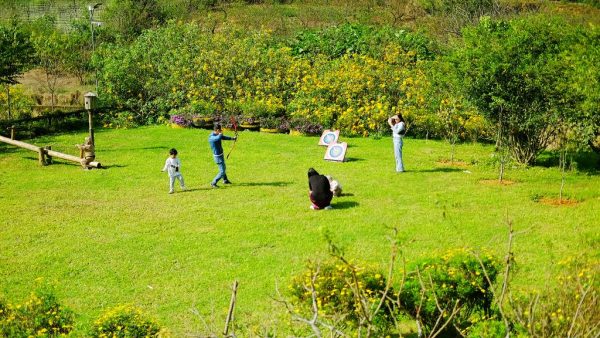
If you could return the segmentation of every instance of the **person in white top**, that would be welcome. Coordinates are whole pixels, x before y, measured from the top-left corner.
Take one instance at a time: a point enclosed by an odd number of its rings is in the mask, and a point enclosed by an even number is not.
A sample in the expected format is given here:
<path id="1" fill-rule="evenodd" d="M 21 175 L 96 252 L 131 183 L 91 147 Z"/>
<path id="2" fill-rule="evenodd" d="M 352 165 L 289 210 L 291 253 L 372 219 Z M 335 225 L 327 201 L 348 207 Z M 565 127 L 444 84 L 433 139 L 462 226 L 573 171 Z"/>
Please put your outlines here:
<path id="1" fill-rule="evenodd" d="M 400 113 L 389 118 L 387 122 L 390 126 L 392 130 L 393 141 L 395 158 L 396 168 L 396 172 L 404 172 L 404 167 L 402 157 L 403 137 L 406 132 L 406 125 L 404 119 Z"/>
<path id="2" fill-rule="evenodd" d="M 174 193 L 174 188 L 175 180 L 178 179 L 182 190 L 183 191 L 187 190 L 186 189 L 183 176 L 181 174 L 181 163 L 177 156 L 178 153 L 176 149 L 172 148 L 169 152 L 170 156 L 166 159 L 165 165 L 162 171 L 167 171 L 169 176 L 170 182 L 170 187 L 169 194 Z"/>

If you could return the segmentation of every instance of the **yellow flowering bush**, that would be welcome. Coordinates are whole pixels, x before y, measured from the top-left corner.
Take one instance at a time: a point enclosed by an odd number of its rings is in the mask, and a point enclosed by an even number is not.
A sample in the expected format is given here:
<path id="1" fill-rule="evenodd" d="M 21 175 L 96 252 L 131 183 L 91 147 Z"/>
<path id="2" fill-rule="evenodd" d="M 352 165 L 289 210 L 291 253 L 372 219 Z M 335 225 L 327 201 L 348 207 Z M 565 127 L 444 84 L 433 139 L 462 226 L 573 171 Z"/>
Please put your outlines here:
<path id="1" fill-rule="evenodd" d="M 22 304 L 11 304 L 4 301 L 0 300 L 0 337 L 56 337 L 69 334 L 73 329 L 74 316 L 71 311 L 60 305 L 56 297 L 51 290 L 45 289 L 40 289 L 30 294 L 29 298 L 25 300 Z"/>
<path id="2" fill-rule="evenodd" d="M 32 99 L 27 95 L 25 93 L 22 85 L 14 85 L 9 87 L 10 94 L 11 108 L 11 119 L 17 119 L 30 117 L 32 112 L 31 107 L 34 103 Z M 9 118 L 8 113 L 8 97 L 4 85 L 0 89 L 0 120 L 5 120 Z"/>
<path id="3" fill-rule="evenodd" d="M 400 293 L 400 298 L 406 310 L 412 315 L 420 319 L 426 330 L 430 329 L 437 321 L 440 316 L 447 319 L 455 303 L 458 302 L 461 308 L 452 321 L 454 325 L 450 326 L 450 330 L 468 328 L 475 319 L 488 318 L 491 314 L 491 308 L 493 297 L 492 287 L 486 277 L 486 273 L 491 283 L 495 281 L 501 266 L 500 261 L 490 255 L 481 256 L 481 262 L 466 249 L 451 250 L 440 257 L 431 258 L 416 262 L 414 267 L 407 274 L 404 286 Z M 441 312 L 438 305 L 444 310 Z"/>
<path id="4" fill-rule="evenodd" d="M 104 128 L 117 129 L 125 129 L 137 127 L 139 124 L 135 117 L 135 113 L 126 110 L 124 111 L 109 111 L 101 115 L 102 124 Z M 155 122 L 160 122 L 160 118 Z"/>
<path id="5" fill-rule="evenodd" d="M 386 122 L 388 116 L 398 113 L 420 116 L 425 114 L 428 101 L 424 95 L 429 82 L 420 68 L 426 67 L 426 60 L 421 62 L 416 52 L 392 43 L 383 46 L 377 54 L 349 52 L 333 59 L 329 55 L 311 53 L 310 58 L 296 52 L 285 43 L 276 40 L 268 31 L 246 32 L 224 30 L 211 35 L 194 24 L 173 23 L 162 28 L 146 31 L 132 45 L 124 47 L 105 47 L 102 51 L 102 80 L 107 102 L 133 112 L 135 121 L 139 123 L 155 122 L 157 115 L 164 115 L 173 109 L 204 115 L 231 116 L 257 119 L 272 123 L 274 119 L 284 117 L 299 129 L 309 124 L 318 124 L 321 128 L 339 128 L 344 134 L 365 136 L 389 131 Z M 377 34 L 376 30 L 371 32 L 366 29 L 365 34 Z M 419 118 L 411 120 L 420 123 Z"/>
<path id="6" fill-rule="evenodd" d="M 370 308 L 365 311 L 371 311 L 378 305 L 386 286 L 386 278 L 374 269 L 366 268 L 353 264 L 345 264 L 339 261 L 330 261 L 320 264 L 308 263 L 305 271 L 294 278 L 289 288 L 292 303 L 297 306 L 297 311 L 308 317 L 312 313 L 313 291 L 318 310 L 320 315 L 331 319 L 344 317 L 349 325 L 358 325 L 361 310 L 361 298 Z M 389 314 L 389 308 L 384 305 L 377 317 L 384 322 Z M 355 283 L 353 274 L 357 275 Z"/>
<path id="7" fill-rule="evenodd" d="M 99 317 L 94 323 L 90 336 L 96 338 L 122 338 L 145 337 L 160 337 L 165 335 L 159 324 L 147 318 L 145 314 L 137 307 L 130 305 L 122 305 L 108 310 Z"/>
<path id="8" fill-rule="evenodd" d="M 598 336 L 600 332 L 598 325 L 600 321 L 600 301 L 599 297 L 600 293 L 600 263 L 597 258 L 592 259 L 584 257 L 568 257 L 559 262 L 560 272 L 556 277 L 559 286 L 553 289 L 526 291 L 516 291 L 510 295 L 510 309 L 508 316 L 517 333 L 525 334 L 531 337 L 571 337 Z"/>

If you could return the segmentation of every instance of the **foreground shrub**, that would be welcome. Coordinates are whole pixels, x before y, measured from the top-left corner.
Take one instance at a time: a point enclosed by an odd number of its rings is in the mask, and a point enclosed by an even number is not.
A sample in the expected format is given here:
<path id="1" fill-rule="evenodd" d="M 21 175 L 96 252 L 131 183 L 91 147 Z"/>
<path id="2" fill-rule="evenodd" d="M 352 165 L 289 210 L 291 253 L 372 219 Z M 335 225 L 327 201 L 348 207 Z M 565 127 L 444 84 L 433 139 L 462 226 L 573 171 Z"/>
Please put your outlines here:
<path id="1" fill-rule="evenodd" d="M 598 337 L 600 333 L 600 313 L 598 309 L 600 305 L 600 283 L 598 279 L 600 275 L 600 266 L 597 260 L 590 262 L 584 259 L 576 259 L 570 258 L 558 263 L 563 268 L 557 278 L 559 286 L 553 289 L 547 289 L 542 292 L 538 291 L 511 293 L 509 297 L 509 305 L 508 317 L 516 332 L 530 337 Z"/>
<path id="2" fill-rule="evenodd" d="M 31 293 L 29 297 L 24 303 L 14 305 L 0 300 L 0 337 L 25 337 L 34 336 L 55 337 L 68 334 L 72 331 L 74 319 L 71 311 L 60 305 L 56 297 L 51 290 L 45 289 L 41 289 Z"/>
<path id="3" fill-rule="evenodd" d="M 439 329 L 441 324 L 455 314 L 447 328 L 466 329 L 474 322 L 482 319 L 485 320 L 491 316 L 491 308 L 493 297 L 492 286 L 501 267 L 500 263 L 491 256 L 482 257 L 481 262 L 471 254 L 462 250 L 451 251 L 442 256 L 421 261 L 407 274 L 405 283 L 400 295 L 401 305 L 420 322 L 426 332 L 430 331 L 435 328 Z"/>
<path id="4" fill-rule="evenodd" d="M 368 269 L 336 261 L 319 264 L 309 263 L 304 273 L 294 278 L 290 288 L 292 298 L 291 302 L 295 305 L 300 314 L 309 317 L 313 314 L 313 296 L 316 303 L 319 314 L 333 322 L 341 322 L 354 327 L 358 326 L 361 319 L 362 313 L 371 311 L 377 307 L 386 287 L 386 279 L 382 274 L 373 269 Z M 383 328 L 389 324 L 389 308 L 384 305 L 374 319 Z M 361 308 L 366 305 L 368 309 Z"/>
<path id="5" fill-rule="evenodd" d="M 95 338 L 114 337 L 124 338 L 135 337 L 157 337 L 161 336 L 161 327 L 155 322 L 149 319 L 143 314 L 141 310 L 131 305 L 121 305 L 106 311 L 99 319 L 95 321 L 90 336 Z"/>

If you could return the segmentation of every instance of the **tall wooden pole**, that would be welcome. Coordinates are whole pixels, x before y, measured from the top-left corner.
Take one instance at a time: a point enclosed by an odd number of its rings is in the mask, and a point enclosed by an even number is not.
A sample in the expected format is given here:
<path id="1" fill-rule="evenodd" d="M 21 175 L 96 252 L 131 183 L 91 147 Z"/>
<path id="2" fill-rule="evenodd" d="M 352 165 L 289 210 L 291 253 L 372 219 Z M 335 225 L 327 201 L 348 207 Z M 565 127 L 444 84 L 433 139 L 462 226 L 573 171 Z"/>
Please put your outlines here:
<path id="1" fill-rule="evenodd" d="M 89 109 L 88 112 L 89 131 L 89 136 L 92 143 L 93 144 L 95 145 L 94 135 L 93 126 L 92 109 Z"/>

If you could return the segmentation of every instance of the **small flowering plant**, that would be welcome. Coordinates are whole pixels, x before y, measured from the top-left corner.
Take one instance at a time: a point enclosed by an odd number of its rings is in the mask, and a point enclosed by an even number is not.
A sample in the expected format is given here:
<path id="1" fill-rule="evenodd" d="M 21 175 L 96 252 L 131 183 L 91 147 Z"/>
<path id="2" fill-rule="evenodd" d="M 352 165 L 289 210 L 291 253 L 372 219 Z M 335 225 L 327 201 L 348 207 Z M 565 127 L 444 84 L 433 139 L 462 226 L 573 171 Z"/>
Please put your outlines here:
<path id="1" fill-rule="evenodd" d="M 436 323 L 440 315 L 440 307 L 446 309 L 452 309 L 452 305 L 459 302 L 462 306 L 453 321 L 453 325 L 457 328 L 464 328 L 469 325 L 469 319 L 488 314 L 491 309 L 493 297 L 492 287 L 501 268 L 501 262 L 491 255 L 487 254 L 479 258 L 475 257 L 468 248 L 461 248 L 447 252 L 441 256 L 421 260 L 416 263 L 406 277 L 406 281 L 400 293 L 400 298 L 408 311 L 414 316 L 419 315 L 426 331 Z M 441 316 L 448 316 L 446 312 Z"/>
<path id="2" fill-rule="evenodd" d="M 284 130 L 289 130 L 289 121 L 284 117 L 266 116 L 268 117 L 263 117 L 259 118 L 261 128 L 273 129 Z"/>
<path id="3" fill-rule="evenodd" d="M 179 126 L 186 127 L 190 126 L 192 121 L 185 116 L 181 114 L 175 114 L 170 116 L 170 122 Z"/>
<path id="4" fill-rule="evenodd" d="M 292 119 L 289 123 L 289 128 L 300 132 L 306 134 L 312 134 L 314 135 L 321 134 L 323 130 L 323 126 L 318 123 L 309 120 L 304 118 L 297 118 Z"/>
<path id="5" fill-rule="evenodd" d="M 104 312 L 100 318 L 95 321 L 89 336 L 96 338 L 119 337 L 157 337 L 161 332 L 161 326 L 152 320 L 147 318 L 145 314 L 137 307 L 130 305 L 121 305 Z"/>
<path id="6" fill-rule="evenodd" d="M 331 318 L 341 315 L 345 316 L 349 322 L 358 325 L 361 306 L 358 302 L 366 301 L 369 307 L 377 305 L 386 287 L 386 280 L 382 273 L 370 268 L 365 268 L 355 264 L 345 264 L 336 260 L 318 264 L 309 262 L 304 273 L 294 278 L 289 288 L 292 298 L 292 303 L 298 307 L 301 313 L 308 314 L 312 309 L 313 290 L 319 312 Z M 379 315 L 382 319 L 388 316 L 387 310 L 391 307 L 383 305 L 383 311 Z M 354 283 L 354 276 L 356 276 L 356 283 Z M 360 296 L 355 295 L 358 291 Z"/>
<path id="7" fill-rule="evenodd" d="M 29 298 L 21 304 L 12 305 L 14 304 L 7 303 L 0 299 L 0 337 L 49 337 L 66 336 L 73 330 L 74 324 L 74 316 L 72 311 L 62 306 L 59 302 L 53 291 L 50 287 L 42 287 L 30 294 Z"/>

